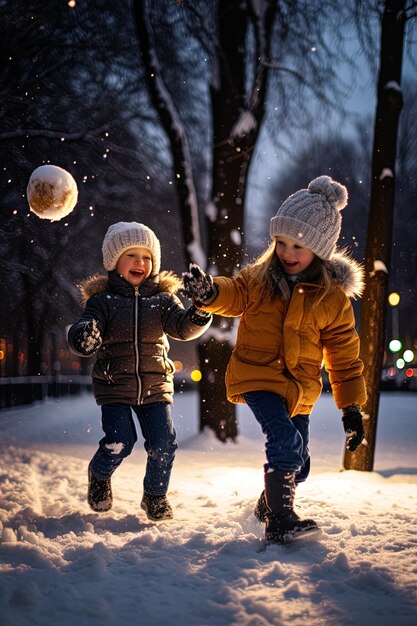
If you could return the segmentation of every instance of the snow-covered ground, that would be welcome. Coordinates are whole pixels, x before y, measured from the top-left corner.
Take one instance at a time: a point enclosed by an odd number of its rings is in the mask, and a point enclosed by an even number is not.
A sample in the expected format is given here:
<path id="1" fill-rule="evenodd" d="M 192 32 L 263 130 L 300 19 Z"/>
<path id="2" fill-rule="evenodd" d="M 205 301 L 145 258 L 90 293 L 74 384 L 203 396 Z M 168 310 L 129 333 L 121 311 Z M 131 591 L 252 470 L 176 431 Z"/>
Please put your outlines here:
<path id="1" fill-rule="evenodd" d="M 238 409 L 241 431 L 238 444 L 221 444 L 208 432 L 197 434 L 197 395 L 191 392 L 177 395 L 174 414 L 180 444 L 170 485 L 170 499 L 175 510 L 175 520 L 157 524 L 149 522 L 139 507 L 145 458 L 140 439 L 113 479 L 115 500 L 112 512 L 95 515 L 86 504 L 86 468 L 101 435 L 98 409 L 90 395 L 1 411 L 0 416 L 0 623 L 4 626 L 117 626 L 121 624 L 207 626 L 416 626 L 417 620 L 417 395 L 402 393 L 382 394 L 374 473 L 339 471 L 342 454 L 343 433 L 340 416 L 329 394 L 323 394 L 312 414 L 312 474 L 307 482 L 297 488 L 297 512 L 316 518 L 324 531 L 317 539 L 264 549 L 261 525 L 253 518 L 253 506 L 262 487 L 263 439 L 258 426 L 245 406 Z"/>

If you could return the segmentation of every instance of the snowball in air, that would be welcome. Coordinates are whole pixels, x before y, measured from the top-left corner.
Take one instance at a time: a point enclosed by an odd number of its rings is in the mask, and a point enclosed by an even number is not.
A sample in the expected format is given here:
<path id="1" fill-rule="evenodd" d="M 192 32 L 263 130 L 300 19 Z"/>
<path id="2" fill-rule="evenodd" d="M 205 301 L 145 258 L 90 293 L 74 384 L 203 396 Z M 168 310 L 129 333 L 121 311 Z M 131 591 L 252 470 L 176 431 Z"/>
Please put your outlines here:
<path id="1" fill-rule="evenodd" d="M 71 213 L 77 202 L 78 196 L 78 191 L 76 182 L 70 173 L 62 168 L 52 165 L 43 165 L 34 170 L 30 177 L 27 189 L 27 194 L 30 210 L 42 219 L 49 219 L 52 221 L 58 221 Z"/>

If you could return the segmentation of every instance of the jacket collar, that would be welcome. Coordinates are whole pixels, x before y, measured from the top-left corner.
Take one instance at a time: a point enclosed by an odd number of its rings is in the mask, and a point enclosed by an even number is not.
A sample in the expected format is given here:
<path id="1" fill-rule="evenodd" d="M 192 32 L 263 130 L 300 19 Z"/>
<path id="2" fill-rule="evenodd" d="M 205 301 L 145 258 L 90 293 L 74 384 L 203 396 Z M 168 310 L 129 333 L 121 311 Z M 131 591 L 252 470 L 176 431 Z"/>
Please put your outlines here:
<path id="1" fill-rule="evenodd" d="M 111 291 L 121 295 L 134 296 L 134 288 L 124 279 L 113 270 L 106 275 L 97 273 L 84 279 L 78 286 L 81 303 L 85 304 L 88 299 L 94 295 L 105 292 Z M 140 285 L 139 291 L 142 296 L 149 296 L 159 292 L 176 293 L 181 285 L 180 279 L 172 272 L 162 271 L 158 275 L 150 277 Z"/>
<path id="2" fill-rule="evenodd" d="M 328 270 L 333 280 L 334 284 L 339 285 L 348 297 L 354 299 L 359 298 L 362 294 L 365 286 L 364 281 L 364 270 L 362 265 L 352 258 L 347 250 L 341 249 L 336 251 L 328 261 L 320 261 L 317 257 L 312 263 L 306 271 L 298 275 L 297 279 L 291 285 L 302 283 L 317 288 L 322 284 L 322 278 L 323 266 Z M 271 267 L 271 271 L 274 279 L 277 284 L 282 286 L 284 280 L 289 284 L 285 274 L 277 256 Z"/>
<path id="3" fill-rule="evenodd" d="M 114 270 L 109 272 L 108 273 L 108 288 L 109 290 L 124 296 L 131 296 L 135 295 L 135 288 L 124 278 Z M 150 276 L 139 285 L 139 293 L 142 295 L 149 296 L 158 291 L 159 281 L 159 276 Z"/>

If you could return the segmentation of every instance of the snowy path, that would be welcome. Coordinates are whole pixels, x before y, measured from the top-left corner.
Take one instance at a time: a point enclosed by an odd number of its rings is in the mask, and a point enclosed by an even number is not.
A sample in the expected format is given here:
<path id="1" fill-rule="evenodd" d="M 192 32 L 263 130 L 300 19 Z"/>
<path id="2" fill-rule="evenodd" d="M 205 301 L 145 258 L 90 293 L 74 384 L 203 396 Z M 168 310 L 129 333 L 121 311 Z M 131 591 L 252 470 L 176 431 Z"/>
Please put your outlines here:
<path id="1" fill-rule="evenodd" d="M 112 512 L 100 516 L 90 511 L 85 500 L 87 464 L 100 435 L 96 408 L 89 397 L 3 411 L 0 418 L 3 445 L 0 450 L 0 623 L 4 626 L 70 626 L 117 625 L 127 620 L 144 626 L 182 624 L 189 626 L 302 626 L 414 626 L 417 622 L 417 479 L 415 395 L 387 394 L 383 397 L 376 466 L 379 473 L 338 472 L 342 439 L 338 414 L 328 396 L 318 402 L 312 436 L 314 470 L 308 482 L 297 489 L 298 512 L 317 518 L 323 529 L 322 535 L 308 542 L 262 549 L 262 528 L 252 515 L 253 505 L 262 485 L 263 442 L 248 413 L 240 416 L 242 434 L 239 445 L 224 446 L 207 433 L 195 435 L 195 397 L 188 393 L 177 400 L 175 417 L 181 445 L 171 482 L 170 497 L 175 510 L 175 520 L 153 525 L 139 508 L 144 457 L 140 442 L 113 478 L 115 500 Z M 386 423 L 385 414 L 397 420 Z"/>

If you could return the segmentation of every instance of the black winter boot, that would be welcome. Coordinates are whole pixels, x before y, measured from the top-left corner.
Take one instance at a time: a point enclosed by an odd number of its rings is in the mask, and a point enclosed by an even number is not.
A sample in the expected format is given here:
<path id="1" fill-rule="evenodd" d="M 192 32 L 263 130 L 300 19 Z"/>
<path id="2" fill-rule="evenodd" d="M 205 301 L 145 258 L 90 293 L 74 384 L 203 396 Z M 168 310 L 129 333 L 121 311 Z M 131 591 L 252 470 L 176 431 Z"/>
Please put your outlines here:
<path id="1" fill-rule="evenodd" d="M 88 477 L 89 481 L 88 488 L 88 503 L 92 510 L 99 512 L 104 512 L 111 509 L 113 500 L 112 498 L 111 479 L 107 479 L 101 480 L 95 477 L 92 471 L 90 462 L 88 469 Z"/>
<path id="2" fill-rule="evenodd" d="M 265 501 L 267 509 L 266 520 L 265 537 L 267 544 L 282 544 L 290 542 L 292 540 L 319 532 L 320 530 L 316 522 L 311 519 L 301 520 L 293 509 L 295 490 L 295 472 L 277 471 L 265 474 Z"/>
<path id="3" fill-rule="evenodd" d="M 255 516 L 259 522 L 265 523 L 267 519 L 268 508 L 265 497 L 265 490 L 263 490 L 260 495 L 258 500 L 255 506 L 254 513 Z M 315 524 L 314 520 L 304 520 L 310 523 Z M 299 519 L 298 515 L 294 510 L 293 512 L 295 517 Z"/>
<path id="4" fill-rule="evenodd" d="M 160 496 L 151 494 L 147 492 L 144 492 L 140 507 L 146 512 L 148 519 L 155 521 L 160 521 L 173 518 L 173 511 L 165 495 Z"/>

